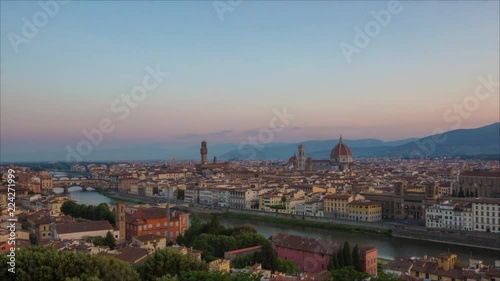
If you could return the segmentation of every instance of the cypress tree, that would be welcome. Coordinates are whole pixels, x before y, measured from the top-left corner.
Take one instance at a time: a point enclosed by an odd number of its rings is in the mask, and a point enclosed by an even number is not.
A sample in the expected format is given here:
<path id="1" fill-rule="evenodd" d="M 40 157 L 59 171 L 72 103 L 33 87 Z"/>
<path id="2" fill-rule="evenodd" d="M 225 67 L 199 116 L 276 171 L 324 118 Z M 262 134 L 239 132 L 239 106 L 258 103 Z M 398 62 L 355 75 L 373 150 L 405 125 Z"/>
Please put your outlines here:
<path id="1" fill-rule="evenodd" d="M 353 265 L 356 270 L 360 272 L 362 271 L 362 264 L 359 252 L 359 248 L 357 244 L 356 245 L 353 249 L 352 253 L 352 257 Z"/>
<path id="2" fill-rule="evenodd" d="M 339 269 L 344 267 L 345 265 L 343 255 L 342 247 L 341 246 L 338 252 L 337 251 L 337 255 L 338 267 Z"/>
<path id="3" fill-rule="evenodd" d="M 328 269 L 330 271 L 335 270 L 333 269 L 338 269 L 339 267 L 337 256 L 336 254 L 332 254 L 331 258 L 330 256 L 330 260 L 328 266 L 327 270 Z"/>
<path id="4" fill-rule="evenodd" d="M 343 257 L 345 266 L 353 266 L 352 256 L 349 243 L 348 241 L 345 241 L 343 249 Z"/>

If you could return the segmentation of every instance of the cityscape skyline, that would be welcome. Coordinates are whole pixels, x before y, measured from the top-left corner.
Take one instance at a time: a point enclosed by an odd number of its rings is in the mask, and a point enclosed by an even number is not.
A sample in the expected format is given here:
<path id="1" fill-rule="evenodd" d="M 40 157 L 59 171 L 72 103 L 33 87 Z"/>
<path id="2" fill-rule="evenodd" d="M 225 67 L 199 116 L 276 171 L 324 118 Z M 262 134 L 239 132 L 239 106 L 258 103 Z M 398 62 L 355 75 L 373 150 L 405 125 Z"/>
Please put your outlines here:
<path id="1" fill-rule="evenodd" d="M 68 2 L 57 9 L 29 40 L 15 41 L 13 34 L 21 36 L 27 21 L 32 22 L 34 14 L 45 10 L 36 2 L 2 2 L 1 154 L 32 153 L 35 158 L 48 154 L 64 152 L 67 146 L 74 146 L 86 136 L 81 132 L 96 130 L 103 119 L 110 119 L 116 129 L 105 135 L 99 148 L 114 149 L 162 143 L 180 147 L 197 145 L 201 139 L 208 139 L 211 144 L 240 143 L 268 126 L 277 111 L 285 110 L 295 116 L 280 132 L 273 135 L 273 142 L 337 139 L 341 133 L 347 139 L 377 138 L 385 141 L 423 137 L 442 131 L 482 127 L 500 120 L 498 83 L 499 51 L 498 32 L 499 2 L 452 2 L 399 3 L 398 11 L 370 42 L 347 60 L 341 44 L 353 45 L 358 28 L 362 29 L 389 8 L 387 2 L 360 3 L 338 2 L 312 2 L 262 3 L 246 1 L 221 16 L 212 3 L 149 2 L 146 6 L 139 3 L 102 3 Z M 144 99 L 125 110 L 122 96 L 130 93 L 149 74 L 158 81 Z M 475 94 L 481 79 L 489 81 L 488 96 L 462 114 L 456 110 Z"/>

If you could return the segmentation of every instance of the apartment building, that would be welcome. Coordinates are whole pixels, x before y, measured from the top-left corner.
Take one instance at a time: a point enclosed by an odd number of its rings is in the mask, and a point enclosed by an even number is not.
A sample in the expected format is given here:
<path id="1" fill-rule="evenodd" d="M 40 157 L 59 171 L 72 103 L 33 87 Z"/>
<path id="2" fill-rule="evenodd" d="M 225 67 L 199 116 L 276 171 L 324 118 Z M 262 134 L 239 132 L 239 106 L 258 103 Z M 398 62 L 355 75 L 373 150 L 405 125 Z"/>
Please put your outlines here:
<path id="1" fill-rule="evenodd" d="M 324 214 L 323 209 L 324 202 L 321 200 L 317 200 L 319 201 L 313 201 L 305 202 L 304 205 L 304 215 L 309 216 L 314 216 L 323 217 Z"/>
<path id="2" fill-rule="evenodd" d="M 368 201 L 353 201 L 348 204 L 349 219 L 352 220 L 370 222 L 376 222 L 382 220 L 382 207 L 380 203 Z"/>
<path id="3" fill-rule="evenodd" d="M 218 205 L 217 204 L 218 199 L 217 196 L 217 192 L 213 192 L 215 191 L 212 189 L 200 189 L 199 192 L 199 204 L 210 206 Z"/>
<path id="4" fill-rule="evenodd" d="M 324 213 L 325 217 L 328 217 L 342 219 L 349 219 L 349 213 L 348 204 L 354 200 L 354 196 L 347 194 L 330 194 L 323 197 L 324 203 Z"/>
<path id="5" fill-rule="evenodd" d="M 199 191 L 201 191 L 197 188 L 186 188 L 184 192 L 184 201 L 185 203 L 198 204 L 199 202 Z"/>
<path id="6" fill-rule="evenodd" d="M 229 206 L 230 208 L 239 209 L 249 209 L 251 208 L 251 204 L 254 192 L 250 189 L 234 189 L 229 192 Z"/>
<path id="7" fill-rule="evenodd" d="M 476 199 L 471 199 L 473 216 L 473 227 L 474 231 L 500 233 L 500 199 L 478 198 Z"/>

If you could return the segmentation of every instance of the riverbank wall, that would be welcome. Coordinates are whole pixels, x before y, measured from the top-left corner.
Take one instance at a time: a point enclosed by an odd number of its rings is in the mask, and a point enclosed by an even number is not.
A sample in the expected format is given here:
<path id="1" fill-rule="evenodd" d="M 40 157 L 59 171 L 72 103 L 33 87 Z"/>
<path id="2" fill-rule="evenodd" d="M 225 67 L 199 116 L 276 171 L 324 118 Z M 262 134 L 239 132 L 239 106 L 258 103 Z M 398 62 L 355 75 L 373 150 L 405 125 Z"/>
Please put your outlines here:
<path id="1" fill-rule="evenodd" d="M 397 237 L 417 240 L 430 241 L 448 244 L 474 247 L 487 249 L 500 250 L 500 235 L 491 233 L 472 232 L 438 229 L 432 229 L 420 227 L 402 226 L 394 226 L 392 232 L 392 236 Z"/>

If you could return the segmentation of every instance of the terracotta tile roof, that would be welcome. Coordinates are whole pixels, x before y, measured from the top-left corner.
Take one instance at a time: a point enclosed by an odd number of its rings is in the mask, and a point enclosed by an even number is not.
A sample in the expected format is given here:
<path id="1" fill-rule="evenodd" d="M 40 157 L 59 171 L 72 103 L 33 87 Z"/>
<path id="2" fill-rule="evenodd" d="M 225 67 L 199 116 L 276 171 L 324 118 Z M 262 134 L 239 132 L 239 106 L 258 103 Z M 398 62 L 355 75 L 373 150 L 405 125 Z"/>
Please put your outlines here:
<path id="1" fill-rule="evenodd" d="M 324 195 L 324 199 L 334 199 L 347 200 L 352 196 L 348 194 L 330 194 L 325 196 Z"/>
<path id="2" fill-rule="evenodd" d="M 466 171 L 462 173 L 461 172 L 460 176 L 475 177 L 489 177 L 500 178 L 500 171 L 492 172 L 474 171 Z"/>
<path id="3" fill-rule="evenodd" d="M 225 254 L 237 254 L 241 253 L 255 250 L 260 249 L 263 247 L 261 246 L 253 246 L 255 247 L 251 247 L 240 249 L 235 250 L 231 251 L 225 252 Z"/>
<path id="4" fill-rule="evenodd" d="M 113 231 L 113 228 L 109 221 L 88 221 L 84 222 L 81 222 L 65 224 L 57 224 L 56 227 L 56 231 L 58 234 L 62 234 L 82 232 L 96 231 L 105 230 Z"/>
<path id="5" fill-rule="evenodd" d="M 272 241 L 273 245 L 281 247 L 320 254 L 332 255 L 332 254 L 337 252 L 344 243 L 344 242 L 333 241 L 314 238 L 291 235 L 284 233 L 279 233 L 274 235 Z M 369 251 L 377 250 L 377 248 L 371 246 L 359 245 L 359 251 L 363 254 Z"/>
<path id="6" fill-rule="evenodd" d="M 134 264 L 138 263 L 142 261 L 148 256 L 149 252 L 147 249 L 144 249 L 136 247 L 125 247 L 120 254 L 116 256 L 118 259 Z"/>

